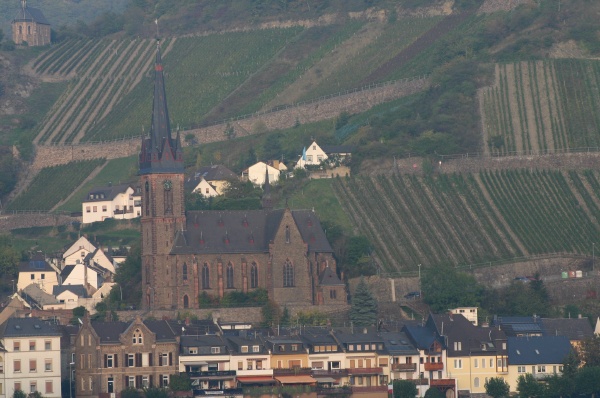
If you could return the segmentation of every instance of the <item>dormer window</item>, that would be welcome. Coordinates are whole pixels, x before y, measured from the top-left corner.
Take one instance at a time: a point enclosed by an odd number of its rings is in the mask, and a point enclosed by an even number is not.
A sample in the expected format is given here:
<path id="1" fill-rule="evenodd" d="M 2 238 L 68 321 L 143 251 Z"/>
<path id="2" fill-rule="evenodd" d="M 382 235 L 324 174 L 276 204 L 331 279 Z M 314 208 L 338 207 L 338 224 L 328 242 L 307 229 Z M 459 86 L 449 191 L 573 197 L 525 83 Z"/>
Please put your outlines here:
<path id="1" fill-rule="evenodd" d="M 256 353 L 260 352 L 260 346 L 256 345 L 254 346 L 252 346 L 252 352 Z"/>
<path id="2" fill-rule="evenodd" d="M 221 347 L 211 347 L 211 354 L 220 354 L 221 350 Z"/>
<path id="3" fill-rule="evenodd" d="M 248 346 L 241 346 L 241 352 L 243 353 L 247 353 L 248 351 Z"/>

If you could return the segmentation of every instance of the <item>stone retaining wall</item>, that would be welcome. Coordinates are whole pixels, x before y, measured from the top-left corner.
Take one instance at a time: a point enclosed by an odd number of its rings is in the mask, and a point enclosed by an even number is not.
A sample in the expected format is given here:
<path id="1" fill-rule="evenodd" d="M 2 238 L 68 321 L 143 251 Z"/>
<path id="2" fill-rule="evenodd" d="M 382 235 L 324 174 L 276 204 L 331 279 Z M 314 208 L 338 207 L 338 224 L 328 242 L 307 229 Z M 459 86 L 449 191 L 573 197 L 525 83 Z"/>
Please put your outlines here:
<path id="1" fill-rule="evenodd" d="M 72 217 L 65 215 L 43 214 L 0 214 L 0 231 L 8 231 L 19 228 L 41 227 L 48 226 L 54 226 L 67 225 L 73 222 L 81 222 L 81 217 Z"/>
<path id="2" fill-rule="evenodd" d="M 407 81 L 402 81 L 384 86 L 352 93 L 316 102 L 235 121 L 231 123 L 235 130 L 236 136 L 243 136 L 255 133 L 256 127 L 261 125 L 261 131 L 265 127 L 270 130 L 290 128 L 298 123 L 308 123 L 337 117 L 341 112 L 355 113 L 367 110 L 375 105 L 418 92 L 428 87 L 430 80 L 424 78 Z M 75 161 L 97 158 L 115 159 L 135 155 L 139 153 L 141 141 L 139 138 L 91 144 L 81 144 L 66 146 L 36 146 L 36 156 L 31 168 L 32 173 L 46 167 L 64 164 Z M 216 142 L 226 140 L 225 132 L 226 124 L 219 124 L 213 126 L 181 132 L 183 137 L 192 134 L 199 143 Z"/>

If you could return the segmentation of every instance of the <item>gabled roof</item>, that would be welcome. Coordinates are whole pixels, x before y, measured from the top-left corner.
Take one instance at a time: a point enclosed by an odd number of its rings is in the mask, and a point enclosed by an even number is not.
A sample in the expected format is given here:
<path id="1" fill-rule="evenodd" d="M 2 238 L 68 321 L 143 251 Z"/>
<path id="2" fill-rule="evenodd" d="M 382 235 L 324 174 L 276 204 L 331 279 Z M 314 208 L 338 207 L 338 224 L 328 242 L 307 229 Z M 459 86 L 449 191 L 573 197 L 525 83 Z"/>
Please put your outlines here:
<path id="1" fill-rule="evenodd" d="M 319 284 L 321 286 L 343 286 L 345 285 L 339 278 L 335 272 L 328 266 L 327 266 L 323 272 L 320 279 Z"/>
<path id="2" fill-rule="evenodd" d="M 19 263 L 19 272 L 55 272 L 55 269 L 45 260 L 45 256 L 41 253 L 37 253 L 32 256 L 31 260 L 27 261 L 23 261 Z"/>
<path id="3" fill-rule="evenodd" d="M 12 22 L 35 22 L 40 24 L 49 25 L 50 24 L 43 14 L 41 10 L 27 6 L 25 8 L 21 7 Z"/>
<path id="4" fill-rule="evenodd" d="M 91 326 L 99 337 L 101 344 L 120 344 L 120 335 L 129 327 L 130 323 L 117 321 L 119 322 L 91 322 Z"/>
<path id="5" fill-rule="evenodd" d="M 437 341 L 441 343 L 441 339 L 435 331 L 425 327 L 418 325 L 405 325 L 402 331 L 410 338 L 412 342 L 418 349 L 423 350 L 427 350 L 431 349 L 435 341 Z"/>
<path id="6" fill-rule="evenodd" d="M 24 298 L 29 304 L 35 303 L 42 307 L 45 305 L 55 304 L 59 304 L 59 302 L 53 295 L 49 294 L 44 291 L 36 284 L 32 283 L 24 288 L 22 292 L 23 292 Z"/>
<path id="7" fill-rule="evenodd" d="M 81 298 L 86 298 L 88 297 L 87 292 L 84 287 L 83 285 L 62 285 L 58 286 L 53 286 L 53 296 L 57 296 L 66 291 L 69 291 Z"/>
<path id="8" fill-rule="evenodd" d="M 104 201 L 111 201 L 120 194 L 124 194 L 130 187 L 129 185 L 125 184 L 117 185 L 102 187 L 96 187 L 89 191 L 83 203 L 99 202 Z"/>
<path id="9" fill-rule="evenodd" d="M 186 231 L 179 231 L 172 253 L 175 254 L 194 253 L 266 253 L 269 249 L 269 243 L 273 240 L 282 220 L 285 209 L 268 210 L 229 211 L 193 211 L 187 212 L 186 222 L 187 220 Z M 293 210 L 292 214 L 303 240 L 308 246 L 308 252 L 332 253 L 332 249 L 316 216 L 313 212 L 306 210 Z"/>
<path id="10" fill-rule="evenodd" d="M 209 335 L 191 336 L 185 335 L 181 337 L 181 347 L 217 347 L 215 346 L 228 348 L 227 343 L 223 339 L 223 338 L 217 335 Z M 225 354 L 224 352 L 220 352 L 219 355 Z"/>
<path id="11" fill-rule="evenodd" d="M 594 332 L 588 319 L 589 318 L 542 318 L 541 323 L 544 331 L 544 335 L 551 336 L 565 336 L 572 341 L 579 341 L 594 337 Z"/>
<path id="12" fill-rule="evenodd" d="M 60 275 L 63 282 L 65 281 L 74 269 L 75 269 L 76 265 L 69 265 L 64 267 Z"/>
<path id="13" fill-rule="evenodd" d="M 54 326 L 47 323 L 38 318 L 9 318 L 6 323 L 2 324 L 1 337 L 9 337 L 40 336 L 59 336 L 62 334 Z"/>
<path id="14" fill-rule="evenodd" d="M 410 341 L 407 335 L 403 332 L 382 332 L 381 335 L 384 340 L 385 347 L 387 351 L 390 355 L 414 355 L 418 354 L 418 351 L 414 345 Z"/>
<path id="15" fill-rule="evenodd" d="M 509 365 L 561 364 L 572 350 L 571 344 L 566 336 L 541 336 L 537 337 L 508 337 L 508 355 Z"/>
<path id="16" fill-rule="evenodd" d="M 340 154 L 351 153 L 355 150 L 355 146 L 343 145 L 325 145 L 321 146 L 321 148 L 327 155 L 334 154 Z"/>
<path id="17" fill-rule="evenodd" d="M 145 320 L 143 322 L 150 331 L 155 334 L 156 342 L 176 341 L 176 334 L 169 324 L 166 320 Z"/>

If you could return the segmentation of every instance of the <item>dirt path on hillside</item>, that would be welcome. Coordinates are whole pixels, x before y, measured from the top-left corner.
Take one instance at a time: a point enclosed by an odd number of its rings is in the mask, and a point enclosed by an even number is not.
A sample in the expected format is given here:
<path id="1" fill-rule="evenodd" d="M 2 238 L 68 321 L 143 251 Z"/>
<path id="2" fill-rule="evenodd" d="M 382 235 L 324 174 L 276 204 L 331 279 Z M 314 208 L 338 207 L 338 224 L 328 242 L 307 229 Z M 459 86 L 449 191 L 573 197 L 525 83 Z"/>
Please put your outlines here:
<path id="1" fill-rule="evenodd" d="M 509 233 L 511 238 L 515 243 L 523 254 L 525 256 L 529 255 L 528 251 L 515 233 L 512 229 L 508 224 L 493 201 L 482 180 L 478 173 L 474 173 L 473 175 L 486 201 L 487 201 L 494 212 L 497 218 L 503 225 L 505 230 Z"/>
<path id="2" fill-rule="evenodd" d="M 111 57 L 107 60 L 111 65 L 107 72 L 99 71 L 100 76 L 94 76 L 90 82 L 90 87 L 92 87 L 94 82 L 99 79 L 101 82 L 86 100 L 86 104 L 78 113 L 73 120 L 70 120 L 66 129 L 59 142 L 63 146 L 68 138 L 69 139 L 76 128 L 80 129 L 77 135 L 85 134 L 85 126 L 89 124 L 107 96 L 110 91 L 110 89 L 105 92 L 102 99 L 97 103 L 94 102 L 101 94 L 104 87 L 107 86 L 109 87 L 115 84 L 115 80 L 123 70 L 116 71 L 125 56 L 130 56 L 129 51 L 136 43 L 132 40 L 125 48 L 120 51 L 120 55 L 116 57 Z M 88 110 L 93 106 L 96 108 L 91 115 L 87 115 Z M 78 127 L 83 117 L 88 119 L 84 122 L 84 126 Z"/>
<path id="3" fill-rule="evenodd" d="M 314 64 L 310 69 L 288 86 L 273 99 L 262 108 L 263 111 L 274 108 L 279 105 L 288 104 L 293 104 L 324 81 L 342 66 L 351 62 L 360 51 L 376 40 L 379 35 L 383 32 L 385 25 L 377 21 L 368 23 L 350 38 L 338 45 L 321 59 Z"/>
<path id="4" fill-rule="evenodd" d="M 114 43 L 113 41 L 108 45 L 105 48 L 88 69 L 86 73 L 80 77 L 80 79 L 73 90 L 71 90 L 69 95 L 53 115 L 45 124 L 40 132 L 33 141 L 34 144 L 38 144 L 40 140 L 48 131 L 56 119 L 60 116 L 61 120 L 58 125 L 49 136 L 45 138 L 45 142 L 51 142 L 54 137 L 61 131 L 64 125 L 70 118 L 75 111 L 78 105 L 85 97 L 91 87 L 91 83 L 84 89 L 83 93 L 77 94 L 78 102 L 68 105 L 70 99 L 78 92 L 79 88 L 83 87 L 95 66 L 103 59 L 107 51 L 111 50 Z M 71 108 L 67 110 L 63 109 L 68 106 Z"/>
<path id="5" fill-rule="evenodd" d="M 108 160 L 102 164 L 96 167 L 84 181 L 77 187 L 64 199 L 60 201 L 48 211 L 53 212 L 57 210 L 61 206 L 69 201 L 79 190 L 81 188 L 86 184 L 94 179 L 104 168 L 109 162 Z"/>

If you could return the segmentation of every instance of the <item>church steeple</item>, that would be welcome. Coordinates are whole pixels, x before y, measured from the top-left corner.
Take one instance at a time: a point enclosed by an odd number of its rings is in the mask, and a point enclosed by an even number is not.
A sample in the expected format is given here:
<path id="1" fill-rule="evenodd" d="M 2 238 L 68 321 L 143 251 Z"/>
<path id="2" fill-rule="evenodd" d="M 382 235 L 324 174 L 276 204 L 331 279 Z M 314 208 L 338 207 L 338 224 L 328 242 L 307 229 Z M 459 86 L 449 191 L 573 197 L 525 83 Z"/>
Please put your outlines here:
<path id="1" fill-rule="evenodd" d="M 268 169 L 269 167 L 267 163 L 266 167 L 265 176 L 265 181 L 262 199 L 262 205 L 263 209 L 270 210 L 273 208 L 272 198 L 271 196 L 269 178 Z"/>
<path id="2" fill-rule="evenodd" d="M 149 137 L 143 137 L 139 162 L 140 170 L 140 174 L 159 173 L 183 172 L 183 157 L 179 132 L 176 139 L 172 138 L 167 102 L 162 62 L 160 50 L 160 43 L 157 39 L 157 46 L 155 66 L 154 92 L 152 118 Z"/>

